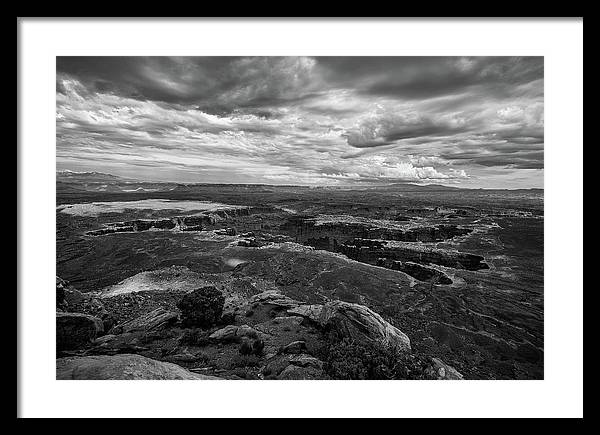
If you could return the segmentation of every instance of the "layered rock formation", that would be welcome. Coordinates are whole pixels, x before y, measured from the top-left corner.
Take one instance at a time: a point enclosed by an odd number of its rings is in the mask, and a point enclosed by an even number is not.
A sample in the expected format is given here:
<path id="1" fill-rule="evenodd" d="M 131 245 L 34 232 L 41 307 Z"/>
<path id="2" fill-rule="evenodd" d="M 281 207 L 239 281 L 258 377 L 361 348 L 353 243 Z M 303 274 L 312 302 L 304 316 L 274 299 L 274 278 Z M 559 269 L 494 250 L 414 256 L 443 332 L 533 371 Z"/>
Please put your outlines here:
<path id="1" fill-rule="evenodd" d="M 323 328 L 334 331 L 340 336 L 358 342 L 376 342 L 393 347 L 401 351 L 410 351 L 411 347 L 409 338 L 401 331 L 387 322 L 382 317 L 365 306 L 339 301 L 333 301 L 322 305 L 299 305 L 287 310 L 287 314 L 303 316 L 317 323 Z"/>
<path id="2" fill-rule="evenodd" d="M 115 222 L 106 224 L 100 229 L 89 231 L 85 234 L 92 236 L 99 236 L 113 233 L 132 232 L 138 232 L 152 230 L 200 231 L 207 229 L 209 227 L 231 218 L 242 216 L 247 216 L 256 211 L 254 208 L 244 207 L 239 207 L 213 211 L 206 213 L 200 213 L 189 216 L 178 216 L 170 218 L 156 219 L 139 219 L 121 222 Z M 235 230 L 231 229 L 226 229 L 220 233 L 226 235 L 235 235 Z"/>
<path id="3" fill-rule="evenodd" d="M 394 270 L 399 270 L 421 281 L 426 281 L 444 285 L 452 284 L 452 280 L 445 275 L 444 273 L 432 268 L 408 261 L 403 262 L 383 257 L 377 259 L 376 265 L 382 267 Z"/>
<path id="4" fill-rule="evenodd" d="M 282 227 L 295 235 L 296 241 L 320 249 L 341 253 L 354 260 L 403 272 L 419 280 L 445 285 L 452 284 L 452 280 L 442 272 L 428 265 L 437 265 L 459 269 L 474 270 L 487 269 L 488 265 L 483 262 L 484 258 L 477 255 L 442 249 L 426 245 L 470 234 L 474 230 L 456 225 L 445 224 L 427 225 L 414 223 L 404 224 L 391 221 L 383 221 L 347 216 L 330 216 L 308 217 L 294 216 Z M 440 209 L 436 212 L 443 214 L 446 210 Z"/>
<path id="5" fill-rule="evenodd" d="M 376 264 L 378 258 L 386 258 L 392 260 L 417 263 L 422 264 L 433 264 L 458 269 L 462 269 L 474 271 L 489 268 L 482 256 L 453 250 L 442 249 L 419 244 L 381 241 L 361 239 L 355 239 L 350 242 L 340 246 L 339 251 L 347 256 L 356 260 Z"/>
<path id="6" fill-rule="evenodd" d="M 169 311 L 161 307 L 159 307 L 152 311 L 144 314 L 138 317 L 118 325 L 113 328 L 109 331 L 112 334 L 117 334 L 136 331 L 144 331 L 146 332 L 162 328 L 176 322 L 179 316 L 177 312 Z"/>
<path id="7" fill-rule="evenodd" d="M 443 224 L 436 225 L 396 224 L 390 221 L 382 221 L 346 216 L 327 216 L 311 218 L 294 216 L 285 224 L 284 229 L 295 231 L 296 235 L 296 240 L 321 249 L 335 250 L 336 246 L 350 240 L 358 238 L 363 239 L 378 239 L 408 242 L 435 242 L 447 240 L 459 236 L 467 235 L 473 230 L 455 225 Z"/>

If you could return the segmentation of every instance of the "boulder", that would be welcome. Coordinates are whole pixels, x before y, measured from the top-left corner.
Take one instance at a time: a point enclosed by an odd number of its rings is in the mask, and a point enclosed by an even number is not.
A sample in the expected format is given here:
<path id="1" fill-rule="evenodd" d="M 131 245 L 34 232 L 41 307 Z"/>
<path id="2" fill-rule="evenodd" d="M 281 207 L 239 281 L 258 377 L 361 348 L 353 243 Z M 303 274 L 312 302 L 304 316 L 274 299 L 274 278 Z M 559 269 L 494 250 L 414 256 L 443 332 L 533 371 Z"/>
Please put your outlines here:
<path id="1" fill-rule="evenodd" d="M 443 380 L 463 380 L 462 374 L 458 372 L 455 368 L 445 363 L 437 358 L 431 358 L 431 364 L 426 370 L 426 374 L 430 377 L 434 379 Z"/>
<path id="2" fill-rule="evenodd" d="M 238 329 L 238 327 L 234 325 L 229 325 L 216 331 L 212 333 L 209 337 L 211 340 L 220 341 L 228 341 L 232 340 L 236 337 L 236 333 Z"/>
<path id="3" fill-rule="evenodd" d="M 57 358 L 57 380 L 199 380 L 220 379 L 215 377 L 193 373 L 173 363 L 159 361 L 133 354 L 121 354 L 112 356 L 100 355 L 80 357 Z"/>
<path id="4" fill-rule="evenodd" d="M 117 336 L 113 334 L 106 334 L 96 339 L 93 343 L 95 346 L 102 345 L 111 341 L 115 339 Z"/>
<path id="5" fill-rule="evenodd" d="M 150 350 L 149 348 L 144 346 L 140 343 L 140 338 L 145 336 L 144 334 L 139 332 L 126 332 L 115 335 L 111 334 L 101 337 L 97 339 L 92 343 L 93 347 L 88 352 L 89 354 L 100 355 L 110 355 L 130 353 L 139 353 Z"/>
<path id="6" fill-rule="evenodd" d="M 267 379 L 297 380 L 314 379 L 325 379 L 326 377 L 323 371 L 323 362 L 320 360 L 306 353 L 290 355 L 281 354 L 271 358 L 261 370 L 261 374 Z"/>
<path id="7" fill-rule="evenodd" d="M 334 301 L 321 305 L 303 305 L 288 310 L 288 314 L 302 315 L 317 323 L 322 327 L 334 331 L 344 338 L 348 338 L 360 342 L 371 342 L 376 341 L 386 345 L 395 347 L 399 350 L 410 351 L 411 347 L 409 338 L 401 331 L 386 321 L 378 314 L 365 306 L 341 301 Z"/>
<path id="8" fill-rule="evenodd" d="M 253 328 L 247 325 L 235 326 L 237 325 L 229 325 L 212 333 L 209 338 L 216 341 L 232 341 L 238 338 L 246 337 L 255 339 L 259 337 L 259 333 Z"/>
<path id="9" fill-rule="evenodd" d="M 100 335 L 104 332 L 103 324 L 101 320 L 90 315 L 79 313 L 72 313 L 56 312 L 56 343 L 58 351 L 79 349 L 88 345 Z"/>
<path id="10" fill-rule="evenodd" d="M 272 290 L 261 293 L 250 298 L 249 304 L 272 305 L 286 309 L 287 316 L 281 318 L 282 320 L 273 319 L 273 323 L 290 321 L 293 317 L 305 318 L 315 323 L 322 329 L 333 331 L 343 337 L 359 342 L 371 343 L 375 342 L 394 347 L 401 351 L 411 351 L 410 339 L 401 331 L 386 321 L 378 314 L 365 306 L 341 301 L 331 301 L 323 305 L 317 304 L 303 304 L 279 293 L 278 291 Z"/>
<path id="11" fill-rule="evenodd" d="M 173 323 L 177 320 L 178 316 L 176 312 L 169 311 L 161 307 L 133 319 L 118 325 L 111 330 L 112 333 L 122 333 L 136 331 L 148 331 L 157 330 Z"/>
<path id="12" fill-rule="evenodd" d="M 266 305 L 270 305 L 279 306 L 285 308 L 290 308 L 297 307 L 300 303 L 288 297 L 283 295 L 275 290 L 269 290 L 253 296 L 249 300 L 249 304 L 253 305 L 256 303 Z"/>
<path id="13" fill-rule="evenodd" d="M 294 316 L 279 316 L 272 319 L 273 324 L 279 325 L 283 325 L 287 327 L 297 327 L 301 325 L 304 319 L 300 316 Z"/>

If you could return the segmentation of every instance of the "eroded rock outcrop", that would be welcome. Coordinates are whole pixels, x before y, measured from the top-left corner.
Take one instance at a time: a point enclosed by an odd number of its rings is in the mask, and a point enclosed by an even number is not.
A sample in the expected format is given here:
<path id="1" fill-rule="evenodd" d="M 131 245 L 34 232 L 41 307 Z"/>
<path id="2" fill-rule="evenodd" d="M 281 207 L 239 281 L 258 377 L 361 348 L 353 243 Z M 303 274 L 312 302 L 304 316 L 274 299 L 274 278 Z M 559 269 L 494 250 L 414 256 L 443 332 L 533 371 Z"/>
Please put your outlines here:
<path id="1" fill-rule="evenodd" d="M 230 341 L 239 340 L 244 337 L 251 338 L 258 338 L 259 332 L 253 328 L 247 325 L 235 326 L 237 325 L 229 325 L 212 333 L 209 337 L 211 340 L 218 341 Z"/>
<path id="2" fill-rule="evenodd" d="M 276 291 L 267 291 L 254 296 L 249 300 L 249 304 L 254 305 L 259 304 L 270 305 L 285 309 L 288 316 L 281 319 L 288 321 L 294 316 L 306 318 L 315 323 L 321 328 L 334 331 L 343 337 L 358 341 L 376 341 L 383 344 L 393 346 L 400 350 L 410 350 L 410 340 L 404 333 L 386 321 L 378 314 L 365 306 L 341 301 L 332 301 L 325 304 L 304 304 L 281 294 Z"/>
<path id="3" fill-rule="evenodd" d="M 446 285 L 452 284 L 452 280 L 442 272 L 432 268 L 408 261 L 402 262 L 403 261 L 392 260 L 388 258 L 378 258 L 376 265 L 382 267 L 403 272 L 421 281 L 434 282 L 432 283 Z"/>
<path id="4" fill-rule="evenodd" d="M 237 207 L 196 214 L 189 216 L 176 216 L 171 218 L 151 219 L 141 219 L 119 222 L 115 222 L 104 224 L 102 228 L 95 230 L 89 231 L 85 234 L 92 236 L 98 236 L 115 233 L 130 232 L 139 232 L 151 230 L 201 231 L 206 230 L 210 227 L 218 224 L 229 219 L 241 216 L 247 216 L 256 210 L 245 207 Z M 216 229 L 218 235 L 227 235 L 232 236 L 236 234 L 235 229 L 232 228 Z"/>
<path id="5" fill-rule="evenodd" d="M 472 233 L 474 229 L 452 224 L 426 224 L 410 221 L 406 224 L 401 220 L 381 220 L 342 215 L 320 215 L 316 217 L 297 216 L 291 217 L 281 228 L 294 236 L 296 241 L 318 249 L 339 253 L 357 261 L 401 271 L 419 280 L 445 285 L 452 284 L 452 280 L 442 272 L 431 267 L 435 265 L 458 269 L 474 270 L 489 269 L 482 256 L 437 248 L 433 243 L 444 241 Z"/>
<path id="6" fill-rule="evenodd" d="M 369 342 L 374 341 L 404 351 L 410 351 L 411 347 L 409 338 L 401 331 L 386 321 L 378 314 L 365 306 L 339 301 L 333 301 L 323 305 L 301 305 L 287 310 L 288 314 L 304 316 L 317 323 L 322 327 L 336 332 L 342 337 L 361 342 Z"/>
<path id="7" fill-rule="evenodd" d="M 409 242 L 437 242 L 472 233 L 472 229 L 450 224 L 424 225 L 398 224 L 399 220 L 389 221 L 381 221 L 350 216 L 341 215 L 339 216 L 327 216 L 309 217 L 295 216 L 289 219 L 283 228 L 288 231 L 296 233 L 296 240 L 321 249 L 334 250 L 337 245 L 356 238 L 369 239 L 378 239 Z"/>
<path id="8" fill-rule="evenodd" d="M 277 291 L 273 290 L 269 290 L 253 296 L 249 300 L 249 304 L 258 304 L 273 305 L 281 307 L 288 308 L 299 306 L 301 303 L 293 299 L 283 295 Z"/>
<path id="9" fill-rule="evenodd" d="M 159 329 L 174 323 L 178 320 L 178 313 L 164 309 L 166 308 L 159 307 L 138 317 L 118 325 L 113 328 L 110 332 L 114 334 L 118 334 L 136 331 L 151 331 Z"/>
<path id="10" fill-rule="evenodd" d="M 474 271 L 489 268 L 482 256 L 453 250 L 436 248 L 419 244 L 396 242 L 390 242 L 382 240 L 355 239 L 339 246 L 337 251 L 355 260 L 376 265 L 384 260 L 383 264 L 394 265 L 390 261 L 408 262 L 418 264 L 432 264 L 447 267 Z"/>

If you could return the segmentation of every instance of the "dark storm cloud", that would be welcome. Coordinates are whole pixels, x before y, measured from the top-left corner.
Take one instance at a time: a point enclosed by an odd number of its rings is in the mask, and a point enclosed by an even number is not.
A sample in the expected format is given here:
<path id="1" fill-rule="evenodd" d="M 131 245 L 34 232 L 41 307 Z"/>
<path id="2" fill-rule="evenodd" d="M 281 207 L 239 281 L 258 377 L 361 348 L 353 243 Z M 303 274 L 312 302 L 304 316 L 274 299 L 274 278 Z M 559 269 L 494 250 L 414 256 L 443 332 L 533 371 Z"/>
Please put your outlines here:
<path id="1" fill-rule="evenodd" d="M 78 77 L 90 92 L 107 92 L 133 99 L 157 101 L 175 104 L 198 104 L 201 110 L 216 114 L 225 114 L 236 108 L 243 107 L 257 108 L 283 105 L 317 95 L 310 92 L 313 81 L 311 74 L 312 59 L 282 57 L 256 58 L 219 57 L 57 57 L 57 72 Z M 59 84 L 57 92 L 62 92 Z"/>
<path id="2" fill-rule="evenodd" d="M 363 121 L 358 128 L 350 130 L 343 135 L 347 140 L 348 144 L 354 147 L 359 148 L 377 147 L 392 144 L 396 142 L 408 139 L 424 139 L 428 142 L 439 136 L 446 136 L 465 131 L 465 127 L 459 123 L 452 123 L 452 119 L 437 119 L 433 117 L 412 114 L 404 115 L 393 113 L 383 113 Z"/>
<path id="3" fill-rule="evenodd" d="M 440 155 L 441 158 L 460 164 L 473 164 L 485 166 L 492 166 L 530 169 L 540 169 L 544 167 L 544 157 L 543 150 L 524 151 L 520 149 L 516 149 L 511 147 L 505 148 L 496 147 L 486 153 L 477 150 L 473 151 L 456 152 Z"/>
<path id="4" fill-rule="evenodd" d="M 218 92 L 222 87 L 226 87 L 227 79 L 217 80 L 227 70 L 227 66 L 232 60 L 228 58 L 185 58 L 180 60 L 176 58 L 154 57 L 105 57 L 57 57 L 57 72 L 66 74 L 79 78 L 88 90 L 113 93 L 126 97 L 149 100 L 156 100 L 173 103 L 193 102 L 205 98 Z"/>
<path id="5" fill-rule="evenodd" d="M 273 57 L 265 58 L 211 57 L 57 57 L 57 71 L 79 77 L 94 91 L 113 92 L 128 97 L 177 103 L 201 102 L 205 100 L 218 100 L 219 95 L 238 92 L 247 94 L 248 98 L 236 103 L 248 106 L 262 106 L 283 104 L 303 98 L 318 97 L 318 93 L 304 92 L 313 84 L 309 64 L 298 65 L 297 58 Z M 314 57 L 316 73 L 331 87 L 349 87 L 368 94 L 409 98 L 429 98 L 458 93 L 480 86 L 490 93 L 512 93 L 519 85 L 543 78 L 543 57 L 469 57 L 459 58 L 437 57 Z"/>
<path id="6" fill-rule="evenodd" d="M 97 168 L 107 170 L 131 167 L 133 172 L 148 175 L 140 168 L 154 168 L 158 174 L 181 174 L 183 180 L 194 181 L 194 171 L 219 180 L 308 184 L 438 180 L 475 184 L 487 175 L 486 186 L 497 180 L 504 182 L 520 169 L 531 183 L 539 186 L 543 167 L 543 57 L 120 57 L 58 57 L 57 62 L 57 159 L 61 167 Z"/>
<path id="7" fill-rule="evenodd" d="M 519 85 L 543 78 L 543 57 L 462 57 L 458 58 L 440 57 L 320 57 L 317 62 L 326 70 L 326 75 L 331 81 L 340 85 L 351 85 L 368 94 L 399 97 L 412 99 L 437 97 L 449 94 L 457 94 L 478 87 L 485 88 L 490 93 L 499 93 L 510 94 Z"/>

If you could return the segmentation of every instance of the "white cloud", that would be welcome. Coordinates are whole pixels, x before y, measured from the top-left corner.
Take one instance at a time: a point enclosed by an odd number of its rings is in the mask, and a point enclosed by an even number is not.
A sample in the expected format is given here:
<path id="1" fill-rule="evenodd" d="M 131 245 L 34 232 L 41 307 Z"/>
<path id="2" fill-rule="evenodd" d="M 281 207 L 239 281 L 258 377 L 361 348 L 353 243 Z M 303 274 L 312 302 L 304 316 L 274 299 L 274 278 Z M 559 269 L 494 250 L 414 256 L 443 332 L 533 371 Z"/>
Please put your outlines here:
<path id="1" fill-rule="evenodd" d="M 198 181 L 227 180 L 232 181 L 313 184 L 439 180 L 443 182 L 461 181 L 477 183 L 475 174 L 485 170 L 492 178 L 497 175 L 488 167 L 510 169 L 511 157 L 519 158 L 512 167 L 535 167 L 543 150 L 543 102 L 538 95 L 539 85 L 520 85 L 518 96 L 487 93 L 480 87 L 472 90 L 462 87 L 460 93 L 422 99 L 406 100 L 389 95 L 363 93 L 349 81 L 342 87 L 328 88 L 312 58 L 275 58 L 239 59 L 219 78 L 209 77 L 204 85 L 201 78 L 181 79 L 194 72 L 194 62 L 182 58 L 177 61 L 177 75 L 156 67 L 156 61 L 145 62 L 140 76 L 155 88 L 168 89 L 172 96 L 197 92 L 193 86 L 222 86 L 223 91 L 208 103 L 222 103 L 230 109 L 221 111 L 175 99 L 173 103 L 131 96 L 118 88 L 104 90 L 62 73 L 58 73 L 56 118 L 57 128 L 57 162 L 64 168 L 93 168 L 95 164 L 110 168 L 137 167 L 146 177 L 146 169 L 174 180 Z M 457 70 L 468 73 L 480 67 L 472 57 L 454 60 Z M 410 79 L 418 79 L 418 69 L 411 70 Z M 256 107 L 244 106 L 249 101 L 262 104 Z M 237 85 L 224 88 L 228 79 Z M 517 155 L 514 150 L 531 152 Z"/>

